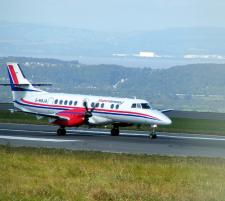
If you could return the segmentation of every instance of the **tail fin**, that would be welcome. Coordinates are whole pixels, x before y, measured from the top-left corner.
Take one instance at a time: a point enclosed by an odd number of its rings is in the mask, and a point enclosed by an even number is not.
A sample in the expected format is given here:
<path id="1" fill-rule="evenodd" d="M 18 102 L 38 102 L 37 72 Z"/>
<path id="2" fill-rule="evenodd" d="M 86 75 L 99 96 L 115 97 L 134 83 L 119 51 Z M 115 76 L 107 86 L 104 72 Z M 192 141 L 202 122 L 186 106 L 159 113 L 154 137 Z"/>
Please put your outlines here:
<path id="1" fill-rule="evenodd" d="M 19 64 L 15 63 L 7 63 L 8 71 L 10 82 L 10 84 L 13 96 L 13 100 L 24 97 L 25 96 L 27 92 L 43 92 L 43 91 L 36 88 L 27 80 L 20 67 Z"/>
<path id="2" fill-rule="evenodd" d="M 7 63 L 9 76 L 10 80 L 10 84 L 13 85 L 29 85 L 30 83 L 26 78 L 21 69 L 19 65 L 20 64 L 14 63 Z"/>

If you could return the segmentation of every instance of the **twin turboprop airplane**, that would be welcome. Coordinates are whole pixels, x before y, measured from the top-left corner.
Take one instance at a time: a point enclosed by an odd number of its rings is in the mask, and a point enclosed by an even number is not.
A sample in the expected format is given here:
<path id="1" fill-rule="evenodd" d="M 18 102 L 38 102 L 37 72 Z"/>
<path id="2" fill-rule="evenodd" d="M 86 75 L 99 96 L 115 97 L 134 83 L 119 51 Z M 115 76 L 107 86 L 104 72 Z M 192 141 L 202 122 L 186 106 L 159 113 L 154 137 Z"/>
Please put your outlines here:
<path id="1" fill-rule="evenodd" d="M 171 120 L 161 111 L 152 109 L 150 105 L 146 100 L 138 99 L 121 98 L 113 97 L 106 97 L 76 94 L 56 93 L 48 93 L 37 88 L 34 86 L 40 86 L 43 84 L 32 84 L 27 80 L 20 67 L 17 63 L 7 63 L 10 84 L 2 84 L 11 86 L 14 107 L 23 112 L 37 115 L 37 117 L 48 117 L 50 123 L 59 125 L 59 129 L 57 131 L 57 135 L 66 135 L 65 127 L 76 127 L 84 125 L 88 125 L 91 126 L 112 124 L 111 135 L 114 136 L 119 136 L 119 127 L 140 124 L 146 124 L 152 126 L 152 132 L 149 133 L 150 138 L 156 138 L 155 128 L 159 125 L 167 125 L 171 124 Z"/>

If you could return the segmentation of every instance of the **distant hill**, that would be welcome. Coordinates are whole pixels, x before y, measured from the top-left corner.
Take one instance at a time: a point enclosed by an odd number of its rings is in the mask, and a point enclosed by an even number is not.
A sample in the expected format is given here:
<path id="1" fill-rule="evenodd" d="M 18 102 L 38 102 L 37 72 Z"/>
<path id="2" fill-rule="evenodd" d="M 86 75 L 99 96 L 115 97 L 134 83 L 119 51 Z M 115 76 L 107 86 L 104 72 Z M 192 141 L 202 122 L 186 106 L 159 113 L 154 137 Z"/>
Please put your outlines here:
<path id="1" fill-rule="evenodd" d="M 6 56 L 10 55 L 19 56 L 52 57 L 63 58 L 63 57 L 94 56 L 98 56 L 102 57 L 111 56 L 115 53 L 135 54 L 141 51 L 153 51 L 160 55 L 171 55 L 176 57 L 183 56 L 187 54 L 214 55 L 225 55 L 225 28 L 207 27 L 174 28 L 154 31 L 114 32 L 104 32 L 89 30 L 74 28 L 51 26 L 31 24 L 21 23 L 6 23 L 0 22 L 0 56 Z"/>
<path id="2" fill-rule="evenodd" d="M 12 57 L 4 57 L 0 59 L 0 82 L 4 83 L 8 81 L 5 63 L 9 61 L 14 61 L 20 63 L 27 77 L 33 82 L 49 82 L 53 83 L 53 87 L 49 88 L 44 88 L 50 91 L 61 92 L 79 93 L 128 97 L 137 97 L 146 99 L 150 101 L 155 108 L 171 108 L 185 110 L 212 111 L 219 112 L 225 112 L 225 64 L 198 64 L 182 66 L 177 66 L 167 69 L 155 70 L 148 68 L 128 68 L 116 65 L 87 65 L 81 64 L 77 61 L 63 61 L 55 59 L 48 59 Z M 0 102 L 10 101 L 11 94 L 8 89 L 1 87 Z"/>

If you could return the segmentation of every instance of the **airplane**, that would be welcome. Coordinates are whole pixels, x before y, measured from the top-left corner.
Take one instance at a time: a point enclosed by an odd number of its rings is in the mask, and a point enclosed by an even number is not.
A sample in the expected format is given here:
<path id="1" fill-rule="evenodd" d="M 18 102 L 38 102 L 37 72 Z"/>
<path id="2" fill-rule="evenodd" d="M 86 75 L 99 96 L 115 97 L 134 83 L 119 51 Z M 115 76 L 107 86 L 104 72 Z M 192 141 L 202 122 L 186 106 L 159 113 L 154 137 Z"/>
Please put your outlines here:
<path id="1" fill-rule="evenodd" d="M 105 125 L 112 124 L 111 135 L 113 136 L 117 136 L 121 133 L 119 127 L 126 126 L 146 124 L 150 126 L 152 130 L 149 134 L 150 139 L 153 139 L 157 137 L 155 130 L 158 125 L 169 125 L 173 122 L 162 112 L 167 112 L 168 110 L 161 111 L 153 109 L 146 100 L 138 99 L 98 96 L 76 94 L 58 93 L 50 93 L 35 87 L 49 84 L 31 84 L 25 76 L 19 64 L 10 62 L 11 63 L 7 63 L 7 67 L 10 83 L 8 84 L 0 84 L 6 86 L 6 85 L 11 86 L 14 107 L 18 109 L 18 111 L 33 114 L 37 116 L 37 118 L 48 117 L 49 123 L 54 124 L 59 126 L 57 133 L 58 136 L 62 136 L 66 135 L 66 127 L 78 127 L 83 125 L 87 125 L 90 127 L 98 125 Z"/>

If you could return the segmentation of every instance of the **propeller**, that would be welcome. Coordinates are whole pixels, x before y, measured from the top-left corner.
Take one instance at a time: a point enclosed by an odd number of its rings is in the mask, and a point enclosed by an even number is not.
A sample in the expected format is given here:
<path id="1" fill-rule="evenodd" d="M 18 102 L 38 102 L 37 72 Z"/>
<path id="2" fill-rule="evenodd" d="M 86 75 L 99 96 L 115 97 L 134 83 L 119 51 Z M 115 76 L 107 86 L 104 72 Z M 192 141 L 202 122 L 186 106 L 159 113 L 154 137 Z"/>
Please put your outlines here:
<path id="1" fill-rule="evenodd" d="M 86 123 L 88 123 L 89 118 L 93 116 L 92 112 L 93 112 L 96 107 L 98 103 L 95 104 L 94 107 L 92 107 L 89 111 L 88 108 L 87 101 L 84 101 L 83 104 L 85 108 L 86 112 L 85 110 L 85 116 L 84 114 Z"/>

